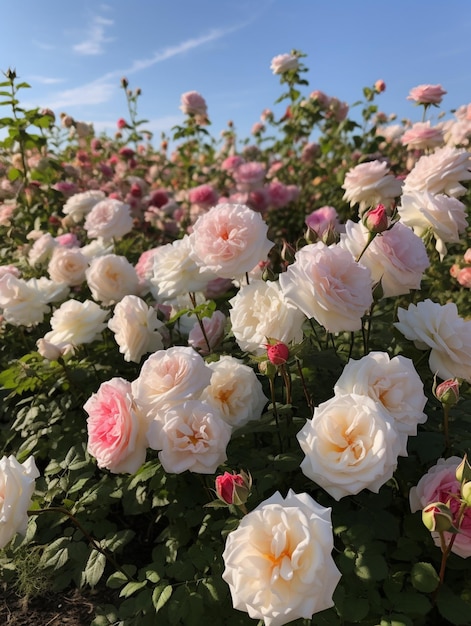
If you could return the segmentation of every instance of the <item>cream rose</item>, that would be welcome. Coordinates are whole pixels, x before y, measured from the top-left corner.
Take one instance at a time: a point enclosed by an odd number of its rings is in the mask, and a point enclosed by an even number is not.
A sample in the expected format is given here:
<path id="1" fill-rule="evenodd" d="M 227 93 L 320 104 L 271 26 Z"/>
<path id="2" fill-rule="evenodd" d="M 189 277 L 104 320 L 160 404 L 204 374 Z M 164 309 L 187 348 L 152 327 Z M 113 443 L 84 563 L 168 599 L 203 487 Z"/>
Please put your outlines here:
<path id="1" fill-rule="evenodd" d="M 105 199 L 105 195 L 104 192 L 96 190 L 91 190 L 84 192 L 75 194 L 68 199 L 62 209 L 63 213 L 68 216 L 76 223 L 80 222 L 91 210 L 97 203 Z"/>
<path id="2" fill-rule="evenodd" d="M 290 490 L 285 499 L 278 492 L 242 518 L 237 529 L 228 535 L 223 556 L 225 567 L 222 577 L 229 586 L 234 608 L 246 612 L 253 619 L 263 620 L 265 626 L 281 626 L 299 618 L 310 619 L 316 613 L 333 606 L 332 596 L 341 576 L 332 557 L 333 538 L 330 508 L 322 507 L 306 493 L 297 494 Z"/>
<path id="3" fill-rule="evenodd" d="M 100 237 L 106 240 L 121 238 L 132 230 L 133 224 L 133 220 L 130 211 L 130 205 L 115 199 L 107 198 L 94 205 L 85 220 L 84 227 L 87 233 L 90 238 L 96 238 Z"/>
<path id="4" fill-rule="evenodd" d="M 295 262 L 278 278 L 281 288 L 287 300 L 296 306 L 309 318 L 314 318 L 330 332 L 355 331 L 361 328 L 362 318 L 373 302 L 371 273 L 367 268 L 356 263 L 349 252 L 338 245 L 326 246 L 322 241 L 302 247 L 295 255 Z"/>
<path id="5" fill-rule="evenodd" d="M 67 295 L 69 289 L 63 284 L 57 284 L 45 278 L 24 280 L 11 273 L 6 273 L 0 279 L 0 308 L 5 321 L 15 326 L 33 326 L 42 322 L 46 313 L 50 310 L 49 303 L 61 299 Z"/>
<path id="6" fill-rule="evenodd" d="M 423 384 L 411 360 L 400 355 L 390 358 L 386 352 L 372 352 L 358 360 L 350 359 L 334 387 L 334 393 L 338 395 L 351 394 L 365 395 L 382 404 L 391 417 L 395 427 L 404 442 L 404 448 L 400 454 L 407 456 L 405 445 L 409 436 L 417 434 L 417 425 L 424 423 L 427 419 L 427 415 L 423 412 L 427 399 L 423 392 Z"/>
<path id="7" fill-rule="evenodd" d="M 456 198 L 467 192 L 461 181 L 471 180 L 471 153 L 463 149 L 447 146 L 437 149 L 430 155 L 422 155 L 404 181 L 403 194 L 408 194 L 412 191 L 426 191 L 432 194 L 446 194 Z"/>
<path id="8" fill-rule="evenodd" d="M 59 246 L 54 249 L 54 251 L 48 265 L 48 273 L 51 279 L 58 283 L 64 283 L 70 286 L 80 286 L 85 279 L 85 273 L 88 266 L 88 260 L 82 253 L 80 249 L 76 247 L 70 248 Z"/>
<path id="9" fill-rule="evenodd" d="M 50 321 L 52 330 L 44 335 L 45 340 L 57 346 L 64 346 L 71 343 L 74 346 L 92 342 L 99 337 L 106 326 L 105 320 L 109 312 L 102 309 L 95 303 L 89 300 L 82 302 L 72 299 L 70 299 L 59 307 L 53 314 Z"/>
<path id="10" fill-rule="evenodd" d="M 127 259 L 126 257 L 112 254 L 96 257 L 91 262 L 89 267 L 86 272 L 86 279 L 94 299 L 106 306 L 118 302 L 126 295 L 134 295 L 138 293 L 140 289 L 139 280 L 135 269 Z"/>
<path id="11" fill-rule="evenodd" d="M 336 396 L 316 407 L 312 420 L 308 420 L 297 436 L 305 457 L 301 464 L 301 469 L 306 476 L 322 487 L 333 497 L 338 500 L 347 495 L 355 495 L 365 488 L 377 493 L 382 485 L 392 477 L 397 464 L 397 457 L 401 449 L 402 444 L 390 416 L 380 402 L 376 402 L 370 397 L 351 393 Z"/>
<path id="12" fill-rule="evenodd" d="M 248 285 L 243 286 L 234 298 L 228 301 L 231 305 L 230 316 L 232 330 L 238 344 L 242 350 L 259 354 L 264 352 L 267 338 L 274 338 L 287 344 L 301 341 L 303 336 L 302 325 L 306 317 L 292 304 L 285 297 L 277 281 L 270 281 L 254 280 Z"/>
<path id="13" fill-rule="evenodd" d="M 384 161 L 376 160 L 359 164 L 347 172 L 342 188 L 346 190 L 343 199 L 353 205 L 359 203 L 359 211 L 361 215 L 368 207 L 374 206 L 380 203 L 387 205 L 391 203 L 401 192 L 401 181 L 390 174 L 388 164 Z"/>
<path id="14" fill-rule="evenodd" d="M 407 310 L 398 308 L 398 321 L 394 325 L 407 339 L 412 340 L 418 349 L 426 350 L 430 348 L 429 365 L 432 372 L 444 380 L 451 378 L 460 378 L 471 382 L 471 320 L 466 321 L 458 315 L 458 311 L 455 303 L 449 303 L 441 305 L 428 299 L 417 304 L 410 304 Z"/>
<path id="15" fill-rule="evenodd" d="M 28 519 L 27 511 L 35 488 L 35 479 L 40 476 L 33 457 L 30 457 L 21 465 L 14 456 L 0 458 L 0 549 L 4 548 L 17 532 L 24 535 L 26 531 Z"/>
<path id="16" fill-rule="evenodd" d="M 253 369 L 246 365 L 242 361 L 231 356 L 222 356 L 218 361 L 209 363 L 208 366 L 213 372 L 210 383 L 202 392 L 200 399 L 206 402 L 217 409 L 223 419 L 234 429 L 239 428 L 251 420 L 255 420 L 260 418 L 264 407 L 268 401 L 263 392 L 262 386 Z"/>
<path id="17" fill-rule="evenodd" d="M 156 310 L 150 307 L 140 298 L 134 295 L 127 295 L 115 306 L 113 316 L 108 322 L 108 326 L 113 333 L 125 361 L 139 363 L 143 355 L 163 348 L 162 336 L 159 331 L 165 325 L 158 320 Z"/>
<path id="18" fill-rule="evenodd" d="M 217 469 L 226 459 L 226 447 L 231 437 L 231 428 L 209 404 L 195 400 L 190 400 L 167 410 L 151 422 L 147 436 L 150 447 L 159 451 L 159 459 L 165 471 L 178 474 L 188 470 L 195 473 L 210 474 L 215 473 Z"/>

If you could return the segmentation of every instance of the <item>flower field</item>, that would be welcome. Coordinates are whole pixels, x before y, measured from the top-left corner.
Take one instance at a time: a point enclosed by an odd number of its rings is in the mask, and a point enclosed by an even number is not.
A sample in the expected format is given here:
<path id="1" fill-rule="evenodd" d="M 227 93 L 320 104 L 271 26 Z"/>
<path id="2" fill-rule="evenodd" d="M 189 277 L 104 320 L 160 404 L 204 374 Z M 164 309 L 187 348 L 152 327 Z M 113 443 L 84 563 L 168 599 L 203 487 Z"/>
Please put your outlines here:
<path id="1" fill-rule="evenodd" d="M 280 99 L 262 112 L 248 139 L 239 137 L 232 120 L 219 135 L 211 130 L 211 105 L 195 90 L 181 95 L 182 124 L 155 138 L 137 114 L 141 92 L 122 79 L 124 113 L 113 137 L 96 135 L 92 125 L 58 112 L 23 107 L 28 85 L 9 69 L 0 82 L 0 315 L 0 586 L 28 603 L 58 593 L 96 594 L 89 626 L 220 625 L 431 626 L 471 624 L 471 469 L 466 456 L 471 447 L 471 250 L 469 218 L 471 203 L 471 104 L 442 111 L 447 92 L 442 85 L 419 85 L 410 91 L 411 120 L 400 120 L 380 109 L 383 80 L 363 89 L 360 100 L 351 105 L 308 86 L 304 54 L 296 51 L 273 58 L 270 69 L 280 84 Z"/>

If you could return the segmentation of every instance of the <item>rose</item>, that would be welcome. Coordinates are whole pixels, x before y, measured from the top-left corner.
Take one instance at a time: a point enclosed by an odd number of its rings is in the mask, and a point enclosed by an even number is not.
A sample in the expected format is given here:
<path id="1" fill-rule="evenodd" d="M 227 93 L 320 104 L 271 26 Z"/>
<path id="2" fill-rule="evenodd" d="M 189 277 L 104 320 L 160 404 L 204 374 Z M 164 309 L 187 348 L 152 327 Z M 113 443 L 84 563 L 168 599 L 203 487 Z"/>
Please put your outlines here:
<path id="1" fill-rule="evenodd" d="M 134 295 L 127 295 L 115 306 L 113 316 L 108 322 L 108 326 L 113 333 L 125 361 L 139 363 L 143 355 L 163 348 L 162 336 L 159 330 L 165 325 L 158 320 L 156 310 L 150 307 L 140 298 Z"/>
<path id="2" fill-rule="evenodd" d="M 422 155 L 404 181 L 403 194 L 407 194 L 412 191 L 426 191 L 432 194 L 446 194 L 453 197 L 458 197 L 466 193 L 466 189 L 459 181 L 471 180 L 471 154 L 465 150 L 454 147 L 445 146 L 437 149 L 430 155 Z"/>
<path id="3" fill-rule="evenodd" d="M 417 304 L 410 304 L 407 310 L 398 308 L 398 321 L 394 325 L 407 339 L 412 340 L 417 348 L 424 350 L 431 348 L 429 359 L 429 366 L 432 372 L 442 379 L 457 378 L 464 379 L 471 383 L 471 320 L 466 321 L 459 316 L 455 302 L 442 305 L 427 299 Z"/>
<path id="4" fill-rule="evenodd" d="M 133 395 L 144 412 L 153 416 L 162 409 L 182 403 L 186 400 L 199 397 L 204 388 L 209 384 L 213 372 L 206 364 L 204 360 L 196 351 L 189 347 L 176 346 L 165 350 L 159 350 L 152 354 L 145 362 L 138 377 L 133 383 Z"/>
<path id="5" fill-rule="evenodd" d="M 151 423 L 147 434 L 149 445 L 152 449 L 159 450 L 159 459 L 165 471 L 178 474 L 188 470 L 195 473 L 212 474 L 227 459 L 226 448 L 231 436 L 231 428 L 209 404 L 195 400 L 190 400 L 164 411 L 155 419 Z"/>
<path id="6" fill-rule="evenodd" d="M 389 415 L 385 410 L 381 402 L 376 402 L 368 396 L 352 393 L 341 395 L 337 395 L 315 408 L 313 418 L 308 420 L 297 436 L 305 457 L 301 464 L 301 469 L 306 476 L 322 487 L 333 497 L 338 500 L 347 495 L 355 495 L 365 488 L 377 493 L 382 485 L 392 477 L 397 464 L 397 456 L 401 450 L 402 442 L 398 435 Z"/>
<path id="7" fill-rule="evenodd" d="M 198 320 L 190 331 L 188 337 L 188 344 L 198 351 L 203 355 L 208 355 L 220 342 L 224 336 L 225 326 L 227 319 L 223 312 L 217 310 L 209 317 L 205 317 L 200 320 L 204 328 L 204 335 Z"/>
<path id="8" fill-rule="evenodd" d="M 443 132 L 441 128 L 435 127 L 431 127 L 429 119 L 428 121 L 416 123 L 410 128 L 405 131 L 401 138 L 401 143 L 406 146 L 410 150 L 418 150 L 435 148 L 443 143 Z"/>
<path id="9" fill-rule="evenodd" d="M 333 544 L 331 517 L 331 509 L 323 507 L 316 502 L 306 493 L 297 494 L 290 490 L 284 499 L 278 492 L 242 518 L 237 529 L 228 534 L 223 555 L 225 567 L 222 577 L 229 586 L 234 608 L 247 612 L 251 618 L 263 620 L 266 626 L 280 626 L 298 618 L 311 619 L 312 615 L 334 605 L 332 596 L 341 576 L 331 555 Z"/>
<path id="10" fill-rule="evenodd" d="M 33 267 L 46 263 L 51 256 L 55 248 L 58 244 L 57 243 L 50 233 L 45 233 L 36 238 L 28 254 L 28 262 Z M 29 239 L 34 234 L 30 233 L 28 236 Z"/>
<path id="11" fill-rule="evenodd" d="M 290 70 L 294 70 L 298 69 L 299 65 L 299 61 L 296 55 L 286 53 L 286 54 L 277 55 L 272 59 L 270 68 L 274 74 L 282 74 Z"/>
<path id="12" fill-rule="evenodd" d="M 418 104 L 423 104 L 427 105 L 432 104 L 437 105 L 442 101 L 442 97 L 447 93 L 440 85 L 423 84 L 411 89 L 407 98 L 408 100 L 412 100 Z"/>
<path id="13" fill-rule="evenodd" d="M 70 299 L 59 307 L 53 314 L 50 321 L 52 330 L 45 334 L 44 339 L 57 346 L 62 346 L 65 344 L 79 345 L 92 342 L 99 337 L 106 326 L 105 320 L 109 312 L 102 309 L 95 303 L 89 300 L 82 302 L 72 299 Z"/>
<path id="14" fill-rule="evenodd" d="M 324 233 L 330 230 L 334 231 L 338 229 L 339 223 L 338 214 L 335 208 L 330 206 L 324 206 L 312 212 L 305 220 L 306 225 L 322 239 Z"/>
<path id="15" fill-rule="evenodd" d="M 458 283 L 462 286 L 466 288 L 471 289 L 471 267 L 467 267 L 460 269 L 460 270 L 456 278 L 457 278 Z"/>
<path id="16" fill-rule="evenodd" d="M 261 187 L 266 174 L 266 167 L 263 163 L 253 161 L 245 163 L 243 161 L 235 170 L 233 175 L 236 182 L 238 191 L 244 192 L 248 192 Z"/>
<path id="17" fill-rule="evenodd" d="M 150 289 L 153 296 L 159 302 L 165 301 L 180 295 L 204 290 L 210 281 L 216 277 L 213 272 L 202 267 L 190 256 L 191 246 L 189 237 L 186 235 L 181 239 L 157 248 L 153 256 L 153 273 L 150 278 Z"/>
<path id="18" fill-rule="evenodd" d="M 136 271 L 126 257 L 110 254 L 95 258 L 91 261 L 90 266 L 86 272 L 86 279 L 94 299 L 106 306 L 118 302 L 126 295 L 136 295 L 140 288 Z"/>
<path id="19" fill-rule="evenodd" d="M 373 161 L 362 163 L 349 170 L 346 175 L 342 188 L 346 190 L 343 199 L 352 205 L 358 202 L 360 215 L 369 207 L 380 204 L 389 205 L 396 197 L 400 195 L 402 183 L 388 172 L 388 164 L 384 161 L 375 160 Z"/>
<path id="20" fill-rule="evenodd" d="M 85 279 L 85 272 L 88 266 L 88 261 L 81 251 L 78 247 L 72 248 L 64 247 L 60 246 L 55 248 L 48 266 L 48 273 L 51 279 L 57 283 L 64 283 L 70 286 L 80 286 Z"/>
<path id="21" fill-rule="evenodd" d="M 201 268 L 211 271 L 218 276 L 224 278 L 236 278 L 253 269 L 260 261 L 264 261 L 274 244 L 266 238 L 268 227 L 260 215 L 245 205 L 224 203 L 218 205 L 198 218 L 189 237 L 192 257 Z"/>
<path id="22" fill-rule="evenodd" d="M 464 233 L 468 225 L 466 206 L 456 198 L 441 194 L 435 194 L 424 191 L 408 191 L 403 194 L 398 211 L 401 221 L 412 229 L 419 237 L 431 231 L 436 241 L 436 247 L 442 261 L 447 251 L 445 243 L 457 243 L 460 239 L 460 234 Z"/>
<path id="23" fill-rule="evenodd" d="M 217 191 L 209 184 L 203 184 L 189 190 L 188 195 L 189 203 L 194 204 L 203 209 L 208 209 L 217 203 L 218 197 Z"/>
<path id="24" fill-rule="evenodd" d="M 249 421 L 259 419 L 268 400 L 265 396 L 261 384 L 252 368 L 246 365 L 242 361 L 231 356 L 221 356 L 218 361 L 208 363 L 208 367 L 212 370 L 211 381 L 201 394 L 200 399 L 206 402 L 215 408 L 223 419 L 234 429 L 240 428 Z"/>
<path id="25" fill-rule="evenodd" d="M 145 461 L 147 444 L 146 433 L 148 424 L 138 410 L 133 400 L 131 388 L 131 383 L 121 378 L 114 378 L 101 384 L 97 392 L 93 394 L 84 405 L 84 409 L 88 414 L 87 422 L 88 440 L 88 452 L 97 459 L 98 467 L 107 469 L 114 473 L 135 473 Z"/>
<path id="26" fill-rule="evenodd" d="M 239 506 L 247 501 L 250 494 L 252 481 L 250 475 L 242 471 L 240 474 L 232 474 L 228 472 L 224 472 L 224 474 L 216 477 L 215 482 L 215 488 L 217 497 L 226 504 Z"/>
<path id="27" fill-rule="evenodd" d="M 395 223 L 390 229 L 375 237 L 365 250 L 369 237 L 368 229 L 362 224 L 348 220 L 345 226 L 345 233 L 341 234 L 340 246 L 349 250 L 353 258 L 358 258 L 364 249 L 359 263 L 369 269 L 374 283 L 381 283 L 383 297 L 388 297 L 406 294 L 412 289 L 419 289 L 424 271 L 430 264 L 425 245 L 421 238 L 413 232 L 410 228 L 399 222 Z"/>
<path id="28" fill-rule="evenodd" d="M 194 91 L 189 91 L 181 95 L 181 104 L 180 108 L 184 114 L 189 115 L 194 115 L 200 117 L 206 117 L 207 113 L 207 105 L 205 99 L 198 92 Z"/>
<path id="29" fill-rule="evenodd" d="M 301 341 L 303 336 L 302 327 L 305 318 L 302 312 L 285 298 L 278 282 L 274 281 L 253 280 L 250 284 L 243 286 L 237 294 L 228 302 L 231 306 L 230 317 L 234 337 L 242 350 L 260 355 L 264 353 L 268 337 L 275 337 L 287 344 Z"/>
<path id="30" fill-rule="evenodd" d="M 456 456 L 445 459 L 441 458 L 437 461 L 410 491 L 409 496 L 411 511 L 415 512 L 423 509 L 431 503 L 436 502 L 448 503 L 450 509 L 455 518 L 460 507 L 461 484 L 456 477 L 456 471 L 463 459 Z M 456 535 L 451 551 L 463 558 L 471 557 L 471 508 L 467 506 L 460 527 L 460 532 Z M 432 532 L 432 537 L 436 546 L 441 547 L 439 532 Z M 447 546 L 453 535 L 444 531 L 444 536 Z"/>
<path id="31" fill-rule="evenodd" d="M 296 306 L 309 318 L 314 318 L 330 332 L 353 331 L 361 329 L 362 317 L 373 302 L 371 274 L 369 270 L 355 262 L 350 253 L 337 245 L 326 246 L 322 241 L 302 247 L 295 255 L 295 261 L 279 278 L 280 286 L 287 300 Z M 274 332 L 277 339 L 285 340 Z"/>
<path id="32" fill-rule="evenodd" d="M 85 192 L 75 194 L 68 199 L 62 210 L 64 214 L 70 217 L 70 219 L 77 223 L 81 221 L 91 210 L 97 203 L 105 199 L 105 195 L 103 191 L 95 190 L 90 190 Z"/>
<path id="33" fill-rule="evenodd" d="M 45 278 L 24 280 L 16 277 L 13 273 L 6 273 L 0 279 L 0 307 L 5 321 L 15 326 L 33 326 L 43 321 L 45 315 L 50 309 L 47 303 L 64 298 L 68 291 L 67 285 L 57 284 Z"/>
<path id="34" fill-rule="evenodd" d="M 406 444 L 408 436 L 417 434 L 417 425 L 424 423 L 427 419 L 427 415 L 423 412 L 427 399 L 423 392 L 423 384 L 411 360 L 400 355 L 390 358 L 386 352 L 372 352 L 358 360 L 350 359 L 334 387 L 334 392 L 337 396 L 351 393 L 368 396 L 376 402 L 380 402 L 389 415 L 404 444 L 401 454 L 407 457 Z"/>
<path id="35" fill-rule="evenodd" d="M 132 230 L 133 224 L 133 220 L 130 211 L 130 205 L 115 199 L 107 198 L 94 205 L 88 214 L 85 221 L 84 227 L 87 233 L 90 238 L 96 238 L 100 237 L 106 240 L 113 239 L 119 239 Z"/>
<path id="36" fill-rule="evenodd" d="M 14 456 L 10 454 L 9 458 L 5 456 L 0 459 L 0 549 L 4 548 L 17 532 L 24 535 L 26 531 L 28 519 L 27 510 L 35 488 L 35 479 L 40 476 L 33 457 L 30 457 L 21 465 Z"/>

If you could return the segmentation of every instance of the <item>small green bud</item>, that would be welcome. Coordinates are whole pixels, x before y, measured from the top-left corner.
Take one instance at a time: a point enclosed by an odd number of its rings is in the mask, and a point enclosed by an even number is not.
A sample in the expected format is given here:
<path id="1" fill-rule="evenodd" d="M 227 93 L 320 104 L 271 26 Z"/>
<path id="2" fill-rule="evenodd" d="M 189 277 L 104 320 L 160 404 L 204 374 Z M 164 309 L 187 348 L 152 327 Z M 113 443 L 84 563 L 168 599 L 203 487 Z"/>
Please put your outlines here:
<path id="1" fill-rule="evenodd" d="M 422 520 L 427 529 L 432 532 L 437 532 L 450 531 L 453 527 L 453 517 L 450 508 L 442 502 L 435 502 L 427 505 L 422 512 Z"/>

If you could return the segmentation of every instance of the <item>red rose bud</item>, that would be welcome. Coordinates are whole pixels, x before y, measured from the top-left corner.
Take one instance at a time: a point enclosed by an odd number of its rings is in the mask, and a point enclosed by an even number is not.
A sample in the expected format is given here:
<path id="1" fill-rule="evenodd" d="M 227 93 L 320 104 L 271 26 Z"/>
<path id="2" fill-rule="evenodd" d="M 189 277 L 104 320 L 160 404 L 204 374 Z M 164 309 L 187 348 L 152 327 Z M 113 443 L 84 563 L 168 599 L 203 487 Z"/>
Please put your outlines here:
<path id="1" fill-rule="evenodd" d="M 252 481 L 250 475 L 242 471 L 240 474 L 233 474 L 226 472 L 221 476 L 216 477 L 215 483 L 216 493 L 219 499 L 229 505 L 235 505 L 240 506 L 246 502 L 250 494 Z"/>
<path id="2" fill-rule="evenodd" d="M 425 507 L 422 512 L 422 520 L 427 529 L 432 532 L 438 532 L 449 531 L 454 528 L 452 512 L 448 506 L 441 502 L 434 502 Z"/>
<path id="3" fill-rule="evenodd" d="M 125 119 L 121 118 L 120 117 L 117 121 L 117 126 L 119 129 L 123 129 L 128 127 L 128 125 Z"/>
<path id="4" fill-rule="evenodd" d="M 433 392 L 436 398 L 444 405 L 449 407 L 453 406 L 458 403 L 459 397 L 459 383 L 457 379 L 449 379 L 437 385 L 434 384 Z"/>
<path id="5" fill-rule="evenodd" d="M 289 357 L 289 349 L 287 345 L 281 342 L 277 341 L 273 343 L 266 344 L 267 354 L 268 360 L 273 364 L 277 366 L 282 365 L 286 363 Z"/>
<path id="6" fill-rule="evenodd" d="M 388 227 L 389 225 L 387 212 L 383 204 L 379 204 L 376 208 L 368 210 L 363 216 L 362 220 L 364 224 L 370 233 L 377 234 L 384 232 Z"/>

